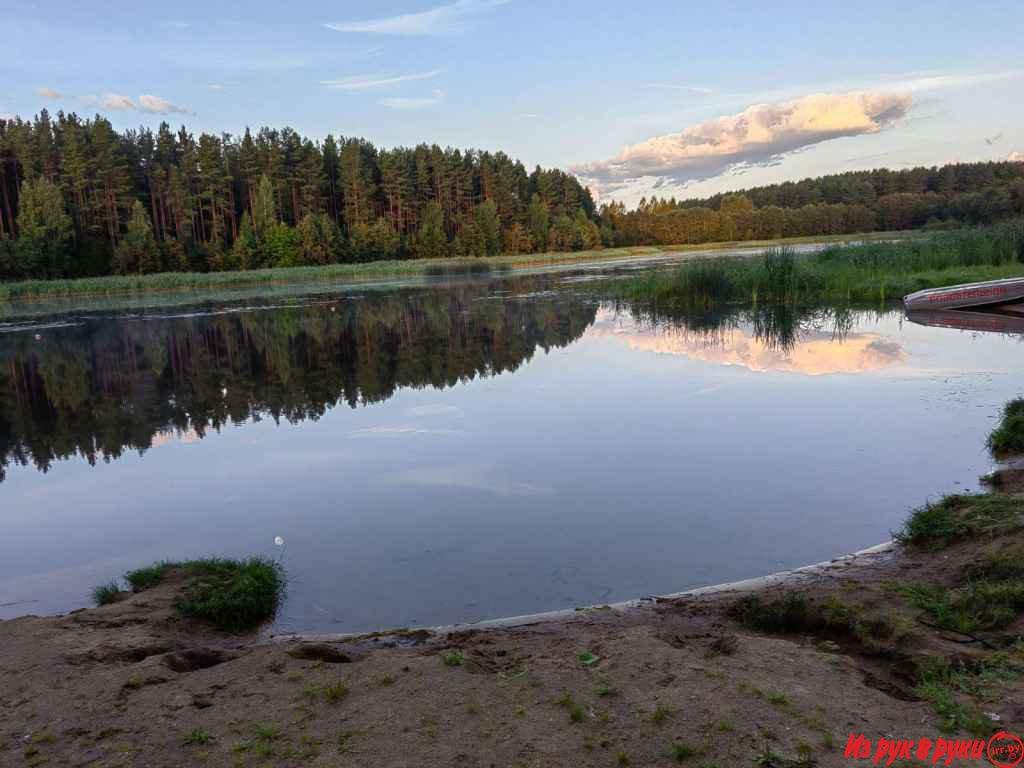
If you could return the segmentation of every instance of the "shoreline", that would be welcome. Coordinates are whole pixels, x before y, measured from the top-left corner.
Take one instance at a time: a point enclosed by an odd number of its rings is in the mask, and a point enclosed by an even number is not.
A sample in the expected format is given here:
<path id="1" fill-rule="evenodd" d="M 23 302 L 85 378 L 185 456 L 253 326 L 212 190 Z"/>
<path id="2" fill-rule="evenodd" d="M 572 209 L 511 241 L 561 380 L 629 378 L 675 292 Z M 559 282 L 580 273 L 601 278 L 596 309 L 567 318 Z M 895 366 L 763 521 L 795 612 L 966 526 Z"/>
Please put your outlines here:
<path id="1" fill-rule="evenodd" d="M 778 246 L 820 243 L 824 245 L 912 238 L 924 234 L 916 230 L 860 233 L 845 235 L 805 236 L 767 240 L 729 241 L 717 243 L 617 247 L 583 251 L 553 252 L 473 258 L 416 259 L 389 261 L 341 263 L 327 265 L 209 273 L 182 273 L 170 272 L 140 275 L 90 277 L 48 281 L 34 280 L 0 284 L 0 307 L 60 299 L 107 298 L 177 294 L 193 292 L 261 287 L 269 288 L 302 282 L 332 284 L 336 286 L 358 285 L 360 281 L 388 278 L 428 277 L 434 274 L 467 275 L 589 262 L 638 259 L 681 253 L 714 252 L 724 250 L 756 250 Z"/>
<path id="2" fill-rule="evenodd" d="M 777 587 L 794 586 L 806 580 L 829 575 L 830 571 L 851 568 L 870 568 L 877 563 L 877 557 L 896 554 L 897 542 L 890 540 L 885 542 L 828 560 L 740 580 L 704 586 L 678 592 L 634 598 L 618 602 L 560 609 L 467 622 L 412 628 L 403 627 L 364 632 L 318 633 L 313 632 L 269 633 L 264 636 L 265 641 L 273 643 L 292 642 L 317 642 L 340 643 L 357 641 L 364 638 L 396 637 L 410 632 L 425 633 L 439 637 L 469 630 L 500 630 L 527 627 L 532 625 L 571 620 L 595 611 L 608 611 L 623 612 L 667 602 L 727 594 L 754 593 Z M 865 558 L 872 562 L 857 562 Z"/>

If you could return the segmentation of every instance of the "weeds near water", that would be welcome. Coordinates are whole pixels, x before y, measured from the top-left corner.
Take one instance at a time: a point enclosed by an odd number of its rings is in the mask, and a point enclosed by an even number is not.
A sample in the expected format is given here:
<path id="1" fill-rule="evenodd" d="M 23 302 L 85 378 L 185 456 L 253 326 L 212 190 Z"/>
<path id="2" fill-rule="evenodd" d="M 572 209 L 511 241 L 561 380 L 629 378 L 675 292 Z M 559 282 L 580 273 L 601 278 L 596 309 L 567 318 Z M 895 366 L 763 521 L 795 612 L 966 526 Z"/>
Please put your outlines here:
<path id="1" fill-rule="evenodd" d="M 1024 454 L 1024 399 L 1015 399 L 1007 404 L 1004 408 L 1000 424 L 989 436 L 987 442 L 988 448 L 995 456 L 1000 457 Z"/>
<path id="2" fill-rule="evenodd" d="M 121 591 L 117 581 L 111 581 L 109 583 L 95 587 L 92 592 L 92 597 L 93 601 L 96 606 L 104 606 L 116 602 Z"/>
<path id="3" fill-rule="evenodd" d="M 692 261 L 671 272 L 660 272 L 618 282 L 612 286 L 618 296 L 683 309 L 708 309 L 728 303 L 783 304 L 818 303 L 884 303 L 921 289 L 952 284 L 1024 275 L 1024 229 L 1019 221 L 990 227 L 895 241 L 831 246 L 813 254 L 799 255 L 787 246 L 770 248 L 759 257 Z"/>
<path id="4" fill-rule="evenodd" d="M 952 495 L 915 510 L 900 529 L 892 534 L 894 539 L 901 544 L 936 550 L 945 548 L 957 540 L 981 534 L 990 534 L 1014 529 L 1021 525 L 1024 511 L 1024 499 L 1000 494 L 979 495 Z"/>

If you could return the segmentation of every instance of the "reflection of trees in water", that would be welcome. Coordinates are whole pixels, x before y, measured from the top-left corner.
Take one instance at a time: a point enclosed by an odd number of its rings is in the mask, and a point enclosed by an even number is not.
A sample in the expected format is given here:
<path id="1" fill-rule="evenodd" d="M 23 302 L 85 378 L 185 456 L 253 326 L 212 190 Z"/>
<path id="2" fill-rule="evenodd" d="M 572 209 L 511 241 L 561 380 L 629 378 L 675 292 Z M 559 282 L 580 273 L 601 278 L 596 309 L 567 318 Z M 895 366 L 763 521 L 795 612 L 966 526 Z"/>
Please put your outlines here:
<path id="1" fill-rule="evenodd" d="M 54 461 L 80 455 L 92 463 L 118 458 L 127 450 L 145 451 L 160 432 L 193 430 L 200 438 L 210 429 L 267 416 L 292 422 L 317 418 L 342 401 L 350 406 L 386 400 L 401 388 L 447 387 L 476 378 L 515 370 L 538 350 L 571 344 L 594 321 L 596 306 L 568 296 L 541 295 L 527 300 L 488 300 L 490 285 L 478 283 L 437 290 L 409 291 L 336 302 L 333 310 L 321 304 L 171 319 L 98 319 L 75 326 L 48 329 L 40 342 L 30 333 L 0 334 L 0 480 L 7 464 L 33 465 L 45 472 Z M 520 293 L 544 286 L 528 278 L 507 286 Z"/>
<path id="2" fill-rule="evenodd" d="M 619 302 L 615 309 L 629 313 L 637 323 L 653 327 L 670 327 L 690 333 L 709 347 L 723 347 L 730 341 L 732 332 L 749 326 L 754 339 L 770 350 L 789 354 L 808 333 L 830 333 L 834 341 L 842 342 L 864 317 L 879 318 L 891 313 L 861 310 L 856 311 L 842 307 L 804 307 L 787 305 L 735 306 L 700 312 L 667 312 L 649 304 L 632 304 Z"/>

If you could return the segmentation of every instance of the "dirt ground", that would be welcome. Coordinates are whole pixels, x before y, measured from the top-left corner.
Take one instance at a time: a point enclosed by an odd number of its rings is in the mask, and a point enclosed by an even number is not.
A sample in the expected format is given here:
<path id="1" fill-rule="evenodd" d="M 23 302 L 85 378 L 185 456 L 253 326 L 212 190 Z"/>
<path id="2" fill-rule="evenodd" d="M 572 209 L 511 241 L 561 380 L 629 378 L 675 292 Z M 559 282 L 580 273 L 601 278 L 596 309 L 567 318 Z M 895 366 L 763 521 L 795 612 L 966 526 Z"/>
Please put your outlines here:
<path id="1" fill-rule="evenodd" d="M 696 768 L 869 765 L 842 756 L 851 732 L 874 739 L 946 736 L 934 704 L 918 699 L 908 659 L 925 654 L 959 659 L 986 651 L 990 640 L 934 630 L 891 592 L 891 581 L 910 578 L 944 583 L 987 548 L 1008 543 L 984 539 L 959 543 L 937 554 L 900 550 L 840 561 L 827 568 L 756 587 L 762 599 L 793 591 L 821 600 L 832 597 L 872 614 L 902 617 L 911 628 L 896 652 L 867 649 L 855 638 L 759 634 L 733 619 L 730 609 L 745 590 L 734 589 L 623 608 L 597 608 L 530 625 L 435 634 L 422 631 L 330 641 L 227 636 L 177 617 L 172 604 L 182 582 L 176 579 L 108 606 L 50 618 L 26 617 L 0 623 L 0 766 L 499 766 L 503 767 L 692 765 Z M 1018 678 L 994 682 L 976 702 L 1004 731 L 1024 730 L 1024 686 Z M 988 765 L 987 761 L 958 760 L 955 765 Z M 1019 618 L 1010 633 L 1024 633 Z M 1019 545 L 1022 533 L 1008 534 Z"/>

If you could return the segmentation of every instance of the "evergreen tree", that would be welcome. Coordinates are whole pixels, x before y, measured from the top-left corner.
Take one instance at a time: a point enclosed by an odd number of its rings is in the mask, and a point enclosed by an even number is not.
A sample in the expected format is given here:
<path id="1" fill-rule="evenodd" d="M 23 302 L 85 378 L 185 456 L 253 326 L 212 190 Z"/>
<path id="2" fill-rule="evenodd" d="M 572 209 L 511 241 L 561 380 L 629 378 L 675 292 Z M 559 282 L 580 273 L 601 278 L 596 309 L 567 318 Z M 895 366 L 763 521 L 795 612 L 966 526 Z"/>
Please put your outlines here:
<path id="1" fill-rule="evenodd" d="M 501 226 L 496 205 L 493 200 L 487 200 L 476 207 L 475 214 L 475 222 L 482 244 L 482 255 L 492 256 L 498 254 L 501 249 Z"/>
<path id="2" fill-rule="evenodd" d="M 42 278 L 60 278 L 68 276 L 73 232 L 72 220 L 65 210 L 63 197 L 57 185 L 42 177 L 22 183 L 20 193 L 17 220 L 18 238 L 16 242 L 14 271 L 18 276 Z"/>
<path id="3" fill-rule="evenodd" d="M 115 250 L 113 265 L 117 274 L 148 274 L 160 271 L 160 253 L 152 229 L 151 222 L 142 203 L 136 199 L 133 204 L 125 233 Z"/>
<path id="4" fill-rule="evenodd" d="M 547 208 L 538 193 L 534 193 L 529 208 L 529 228 L 531 237 L 537 251 L 542 252 L 548 248 L 549 216 Z"/>
<path id="5" fill-rule="evenodd" d="M 448 244 L 444 228 L 444 219 L 442 210 L 436 202 L 431 201 L 425 206 L 421 215 L 420 225 L 416 237 L 415 251 L 417 258 L 440 258 L 446 256 Z"/>

